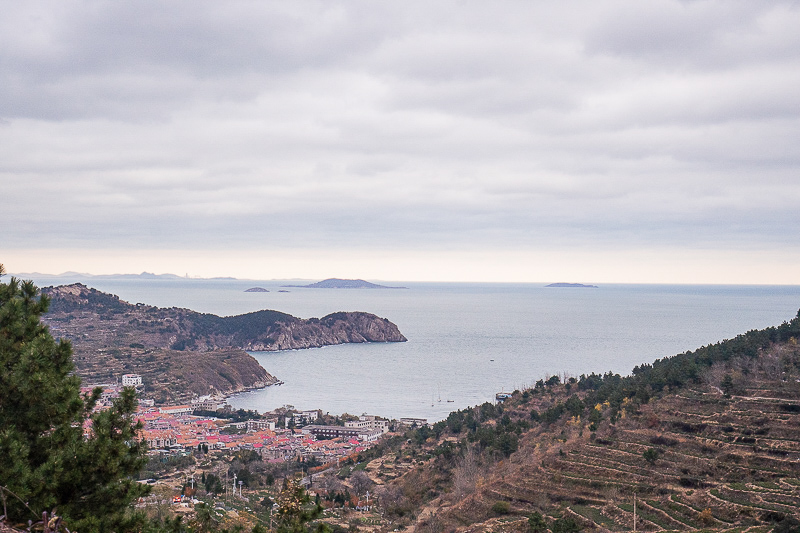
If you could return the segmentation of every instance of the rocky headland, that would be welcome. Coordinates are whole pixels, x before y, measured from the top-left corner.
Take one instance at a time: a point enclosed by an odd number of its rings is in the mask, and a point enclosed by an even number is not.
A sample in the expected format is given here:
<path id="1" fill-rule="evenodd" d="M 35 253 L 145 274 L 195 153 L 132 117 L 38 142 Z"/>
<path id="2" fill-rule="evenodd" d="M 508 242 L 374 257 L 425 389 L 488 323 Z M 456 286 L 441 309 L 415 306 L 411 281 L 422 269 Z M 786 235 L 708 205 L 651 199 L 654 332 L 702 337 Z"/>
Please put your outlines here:
<path id="1" fill-rule="evenodd" d="M 365 312 L 338 312 L 319 318 L 301 319 L 279 311 L 265 310 L 235 316 L 223 317 L 180 308 L 160 308 L 139 303 L 131 304 L 116 296 L 78 284 L 44 288 L 41 292 L 51 299 L 50 309 L 44 319 L 55 336 L 72 341 L 78 374 L 89 383 L 108 381 L 124 373 L 136 373 L 143 376 L 148 395 L 164 402 L 215 392 L 226 394 L 276 383 L 277 379 L 265 371 L 247 351 L 271 351 L 317 347 L 346 343 L 379 342 L 402 342 L 406 340 L 394 323 Z"/>

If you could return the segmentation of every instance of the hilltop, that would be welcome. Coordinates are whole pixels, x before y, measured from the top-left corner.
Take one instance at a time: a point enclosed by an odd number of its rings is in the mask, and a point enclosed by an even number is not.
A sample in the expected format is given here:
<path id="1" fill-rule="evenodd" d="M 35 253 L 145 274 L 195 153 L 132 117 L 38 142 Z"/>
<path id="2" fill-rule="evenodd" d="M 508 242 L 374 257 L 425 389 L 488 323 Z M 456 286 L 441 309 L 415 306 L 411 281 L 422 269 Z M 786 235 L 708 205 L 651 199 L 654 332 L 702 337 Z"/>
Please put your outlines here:
<path id="1" fill-rule="evenodd" d="M 124 373 L 141 373 L 158 399 L 175 399 L 179 391 L 203 394 L 215 391 L 227 393 L 276 382 L 246 351 L 271 351 L 306 348 L 346 343 L 379 342 L 401 342 L 406 340 L 395 324 L 386 319 L 364 312 L 337 312 L 321 318 L 300 319 L 279 311 L 265 310 L 234 316 L 224 317 L 178 308 L 163 308 L 126 302 L 113 295 L 78 284 L 45 288 L 41 291 L 51 299 L 50 310 L 44 318 L 54 335 L 72 341 L 77 372 L 88 382 L 103 382 Z"/>
<path id="2" fill-rule="evenodd" d="M 768 531 L 777 526 L 783 531 L 796 531 L 800 518 L 800 327 L 800 314 L 793 321 L 640 366 L 628 378 L 609 373 L 562 380 L 557 376 L 537 382 L 534 388 L 516 392 L 505 403 L 485 404 L 450 414 L 446 421 L 408 433 L 368 466 L 367 473 L 383 483 L 385 509 L 397 523 L 415 526 L 419 531 L 453 531 L 472 532 L 531 531 L 531 522 L 558 532 L 582 530 L 621 531 L 633 529 L 633 501 L 636 494 L 638 531 L 705 530 Z"/>

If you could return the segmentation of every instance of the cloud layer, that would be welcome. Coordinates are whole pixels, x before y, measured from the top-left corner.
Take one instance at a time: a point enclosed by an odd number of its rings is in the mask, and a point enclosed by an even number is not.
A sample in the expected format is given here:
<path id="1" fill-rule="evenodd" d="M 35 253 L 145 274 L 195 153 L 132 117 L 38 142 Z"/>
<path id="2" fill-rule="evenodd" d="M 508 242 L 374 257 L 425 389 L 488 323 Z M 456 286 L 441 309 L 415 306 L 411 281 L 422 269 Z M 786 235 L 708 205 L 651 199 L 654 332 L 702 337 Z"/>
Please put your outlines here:
<path id="1" fill-rule="evenodd" d="M 496 2 L 70 2 L 7 3 L 0 21 L 0 160 L 2 248 L 240 249 L 255 245 L 260 249 L 527 250 L 586 247 L 606 252 L 642 246 L 729 251 L 800 249 L 800 147 L 800 8 L 796 2 L 630 1 L 560 3 Z"/>

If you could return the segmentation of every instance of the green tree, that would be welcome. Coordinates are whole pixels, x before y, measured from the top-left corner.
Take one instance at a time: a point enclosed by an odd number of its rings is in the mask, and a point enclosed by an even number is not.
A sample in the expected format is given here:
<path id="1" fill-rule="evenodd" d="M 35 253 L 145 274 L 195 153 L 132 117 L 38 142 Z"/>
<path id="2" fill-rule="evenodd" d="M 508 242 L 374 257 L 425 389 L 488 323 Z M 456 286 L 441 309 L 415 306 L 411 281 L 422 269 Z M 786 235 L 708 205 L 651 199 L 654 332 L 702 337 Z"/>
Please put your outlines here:
<path id="1" fill-rule="evenodd" d="M 530 515 L 528 519 L 529 531 L 532 533 L 545 533 L 548 529 L 547 523 L 541 513 L 536 511 Z"/>
<path id="2" fill-rule="evenodd" d="M 99 388 L 84 397 L 80 391 L 80 378 L 75 375 L 70 343 L 64 340 L 56 341 L 39 319 L 47 311 L 49 302 L 30 281 L 20 281 L 12 277 L 9 283 L 0 283 L 0 482 L 4 511 L 11 522 L 25 522 L 53 509 L 65 518 L 70 529 L 84 532 L 129 530 L 142 518 L 131 511 L 130 502 L 150 491 L 149 487 L 137 483 L 133 478 L 145 464 L 145 443 L 137 437 L 138 425 L 131 420 L 137 404 L 133 389 L 126 389 L 108 410 L 92 413 L 101 392 Z"/>
<path id="3" fill-rule="evenodd" d="M 721 389 L 725 398 L 730 398 L 734 390 L 734 384 L 732 376 L 726 373 L 721 381 Z"/>
<path id="4" fill-rule="evenodd" d="M 653 448 L 649 448 L 643 453 L 643 457 L 649 464 L 654 465 L 660 454 L 660 453 L 657 449 Z"/>

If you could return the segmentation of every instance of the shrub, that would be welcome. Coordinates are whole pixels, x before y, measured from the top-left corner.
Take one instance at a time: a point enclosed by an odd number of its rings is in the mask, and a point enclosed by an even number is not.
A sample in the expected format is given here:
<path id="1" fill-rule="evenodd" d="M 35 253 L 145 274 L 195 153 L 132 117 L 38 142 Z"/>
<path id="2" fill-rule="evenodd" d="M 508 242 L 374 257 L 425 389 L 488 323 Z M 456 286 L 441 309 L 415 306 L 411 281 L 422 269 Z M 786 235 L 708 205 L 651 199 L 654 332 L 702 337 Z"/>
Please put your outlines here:
<path id="1" fill-rule="evenodd" d="M 649 464 L 653 465 L 660 455 L 658 450 L 654 448 L 649 448 L 643 453 L 643 457 Z"/>
<path id="2" fill-rule="evenodd" d="M 509 502 L 500 500 L 502 501 L 496 501 L 493 505 L 491 509 L 495 514 L 502 515 L 510 513 L 510 506 Z"/>
<path id="3" fill-rule="evenodd" d="M 544 533 L 548 530 L 548 526 L 541 513 L 537 511 L 530 515 L 528 520 L 529 530 L 532 533 Z"/>
<path id="4" fill-rule="evenodd" d="M 572 533 L 576 532 L 581 531 L 581 527 L 574 519 L 570 517 L 561 518 L 554 521 L 551 528 L 553 533 Z"/>

